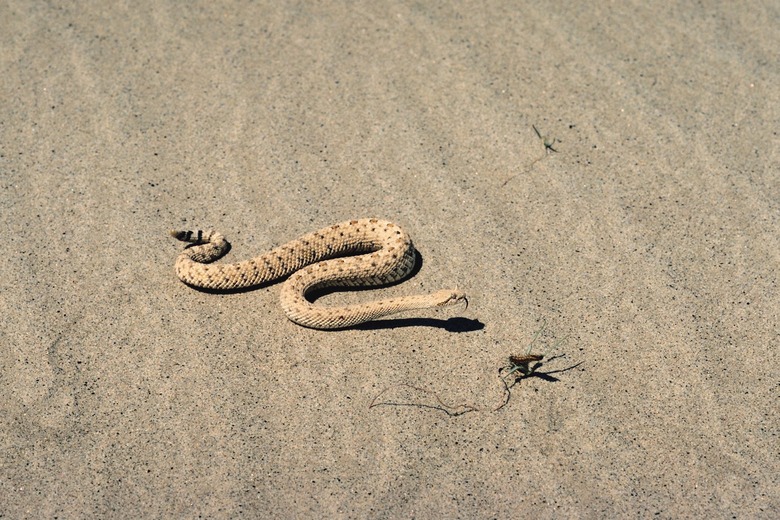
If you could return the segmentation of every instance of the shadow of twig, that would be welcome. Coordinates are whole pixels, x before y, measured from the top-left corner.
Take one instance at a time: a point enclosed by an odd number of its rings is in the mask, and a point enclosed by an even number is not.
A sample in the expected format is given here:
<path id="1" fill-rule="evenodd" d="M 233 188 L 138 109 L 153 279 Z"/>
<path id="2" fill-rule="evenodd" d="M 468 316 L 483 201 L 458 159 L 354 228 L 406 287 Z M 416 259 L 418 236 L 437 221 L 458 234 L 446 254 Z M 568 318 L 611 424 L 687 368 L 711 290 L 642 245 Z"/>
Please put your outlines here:
<path id="1" fill-rule="evenodd" d="M 506 367 L 499 368 L 499 378 L 504 388 L 504 393 L 499 404 L 491 408 L 480 408 L 469 404 L 447 405 L 436 392 L 414 385 L 406 383 L 401 383 L 387 387 L 377 394 L 369 405 L 369 409 L 379 406 L 400 406 L 439 410 L 452 417 L 463 415 L 467 413 L 481 411 L 497 411 L 507 405 L 511 396 L 511 389 L 522 380 L 534 377 L 550 382 L 556 382 L 560 380 L 552 375 L 569 371 L 583 364 L 581 362 L 566 368 L 544 372 L 537 371 L 544 364 L 538 363 L 530 373 L 517 375 L 510 385 L 500 373 L 508 368 Z M 434 405 L 423 403 L 407 403 L 391 401 L 378 402 L 379 398 L 390 390 L 402 387 L 410 388 L 432 396 L 439 405 Z M 551 359 L 565 356 L 561 355 Z"/>

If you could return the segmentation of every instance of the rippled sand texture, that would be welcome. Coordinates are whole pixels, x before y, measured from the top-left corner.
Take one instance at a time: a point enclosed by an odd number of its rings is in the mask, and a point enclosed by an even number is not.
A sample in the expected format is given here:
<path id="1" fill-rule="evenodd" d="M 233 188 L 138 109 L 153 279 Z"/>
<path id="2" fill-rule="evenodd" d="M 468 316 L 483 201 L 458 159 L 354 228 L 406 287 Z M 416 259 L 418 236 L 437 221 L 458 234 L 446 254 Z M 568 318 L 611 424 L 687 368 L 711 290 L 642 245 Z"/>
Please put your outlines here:
<path id="1" fill-rule="evenodd" d="M 0 208 L 4 244 L 0 265 L 0 516 L 10 518 L 278 517 L 353 518 L 778 517 L 778 326 L 780 111 L 777 4 L 665 7 L 623 3 L 453 2 L 143 2 L 123 5 L 10 1 L 0 8 Z M 234 293 L 199 292 L 179 282 L 172 265 L 183 246 L 167 235 L 169 229 L 218 229 L 232 244 L 229 261 L 245 260 L 314 229 L 365 216 L 387 219 L 409 231 L 423 263 L 411 279 L 384 289 L 320 294 L 318 304 L 341 305 L 457 287 L 469 295 L 469 307 L 415 312 L 356 329 L 328 332 L 306 329 L 287 320 L 279 304 L 280 283 Z M 497 370 L 519 355 L 546 322 L 530 353 L 547 353 L 535 375 L 513 385 L 508 401 Z"/>

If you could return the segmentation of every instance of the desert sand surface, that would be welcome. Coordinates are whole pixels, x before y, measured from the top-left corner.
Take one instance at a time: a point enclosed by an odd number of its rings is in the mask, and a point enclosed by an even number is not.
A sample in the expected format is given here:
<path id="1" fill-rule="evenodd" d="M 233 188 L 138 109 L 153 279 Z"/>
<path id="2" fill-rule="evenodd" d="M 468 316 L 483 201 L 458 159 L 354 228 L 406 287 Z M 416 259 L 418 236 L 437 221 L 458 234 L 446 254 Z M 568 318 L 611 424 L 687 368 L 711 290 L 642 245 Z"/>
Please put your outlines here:
<path id="1" fill-rule="evenodd" d="M 779 426 L 780 262 L 780 7 L 778 3 L 516 2 L 47 2 L 10 0 L 0 7 L 0 206 L 3 242 L 0 271 L 0 518 L 777 518 L 780 514 Z M 318 304 L 337 305 L 456 287 L 468 293 L 470 306 L 407 313 L 341 332 L 310 330 L 288 321 L 279 305 L 279 283 L 228 295 L 196 291 L 176 278 L 172 264 L 184 245 L 169 237 L 168 229 L 218 229 L 233 245 L 225 261 L 245 260 L 309 231 L 361 216 L 389 219 L 410 232 L 423 263 L 413 278 L 387 288 L 322 294 Z M 521 354 L 546 323 L 531 351 L 548 354 L 534 377 L 514 379 L 508 401 L 498 371 L 512 354 Z"/>

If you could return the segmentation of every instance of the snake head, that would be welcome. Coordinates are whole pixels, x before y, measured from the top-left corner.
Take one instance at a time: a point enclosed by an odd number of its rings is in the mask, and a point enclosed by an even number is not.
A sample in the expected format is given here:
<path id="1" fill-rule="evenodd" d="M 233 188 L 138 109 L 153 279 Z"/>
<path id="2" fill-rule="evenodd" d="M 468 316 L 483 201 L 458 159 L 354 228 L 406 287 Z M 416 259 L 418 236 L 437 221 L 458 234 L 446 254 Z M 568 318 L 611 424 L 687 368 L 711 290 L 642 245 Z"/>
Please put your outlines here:
<path id="1" fill-rule="evenodd" d="M 440 299 L 436 306 L 440 307 L 445 306 L 453 305 L 461 302 L 465 302 L 466 308 L 467 310 L 468 306 L 468 300 L 466 295 L 464 292 L 457 290 L 443 290 L 436 293 L 436 294 Z"/>

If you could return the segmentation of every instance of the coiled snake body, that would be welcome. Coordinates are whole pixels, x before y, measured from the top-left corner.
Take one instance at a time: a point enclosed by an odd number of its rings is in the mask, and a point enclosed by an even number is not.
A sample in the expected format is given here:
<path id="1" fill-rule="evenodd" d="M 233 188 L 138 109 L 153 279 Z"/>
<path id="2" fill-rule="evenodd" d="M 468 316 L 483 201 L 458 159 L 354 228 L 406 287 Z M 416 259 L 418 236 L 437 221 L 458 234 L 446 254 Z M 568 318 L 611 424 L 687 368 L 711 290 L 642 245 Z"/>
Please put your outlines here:
<path id="1" fill-rule="evenodd" d="M 360 219 L 341 223 L 310 233 L 250 260 L 229 264 L 210 264 L 225 254 L 230 247 L 222 234 L 214 231 L 171 231 L 171 235 L 179 240 L 195 244 L 181 253 L 175 263 L 176 274 L 186 284 L 196 287 L 219 290 L 248 288 L 290 275 L 283 285 L 280 296 L 282 308 L 290 320 L 302 326 L 318 329 L 337 329 L 355 325 L 403 311 L 447 306 L 467 301 L 465 294 L 458 290 L 441 290 L 430 294 L 400 297 L 340 307 L 317 306 L 307 300 L 306 294 L 316 289 L 331 286 L 377 286 L 398 281 L 411 272 L 415 264 L 415 251 L 409 235 L 392 222 L 376 219 Z"/>

